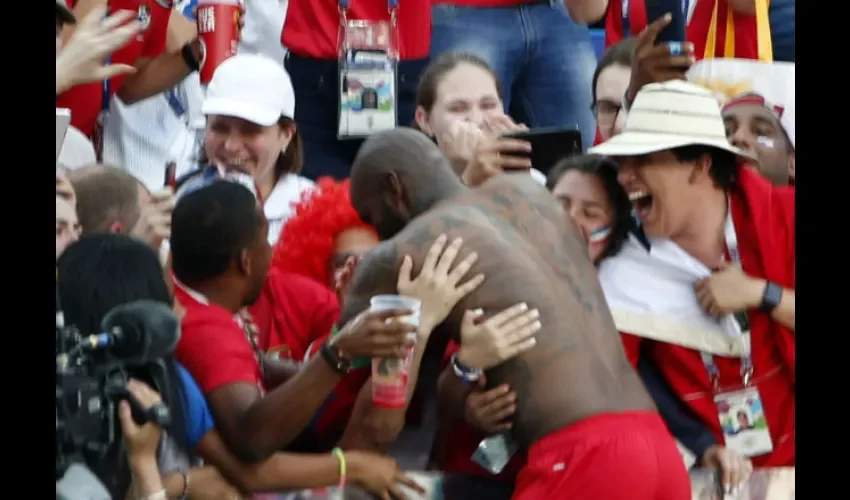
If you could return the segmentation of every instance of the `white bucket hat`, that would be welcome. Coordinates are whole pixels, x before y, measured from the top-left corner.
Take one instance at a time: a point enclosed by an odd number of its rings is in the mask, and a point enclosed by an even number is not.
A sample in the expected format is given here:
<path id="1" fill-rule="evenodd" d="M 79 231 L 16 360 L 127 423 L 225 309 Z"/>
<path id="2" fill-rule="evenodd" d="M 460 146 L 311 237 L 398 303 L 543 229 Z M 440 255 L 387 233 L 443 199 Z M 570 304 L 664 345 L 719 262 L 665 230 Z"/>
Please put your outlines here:
<path id="1" fill-rule="evenodd" d="M 624 129 L 621 133 L 598 145 L 589 149 L 588 153 L 614 157 L 626 157 L 639 156 L 691 145 L 702 145 L 724 150 L 750 161 L 755 159 L 742 150 L 731 145 L 727 138 L 718 102 L 710 91 L 693 83 L 679 80 L 646 85 L 637 93 L 633 105 L 629 110 Z"/>
<path id="2" fill-rule="evenodd" d="M 295 105 L 294 90 L 289 76 L 281 64 L 265 56 L 250 54 L 241 54 L 230 57 L 220 64 L 206 90 L 206 96 L 200 109 L 204 115 L 220 115 L 237 117 L 262 126 L 269 126 L 277 123 L 281 116 L 294 119 Z"/>

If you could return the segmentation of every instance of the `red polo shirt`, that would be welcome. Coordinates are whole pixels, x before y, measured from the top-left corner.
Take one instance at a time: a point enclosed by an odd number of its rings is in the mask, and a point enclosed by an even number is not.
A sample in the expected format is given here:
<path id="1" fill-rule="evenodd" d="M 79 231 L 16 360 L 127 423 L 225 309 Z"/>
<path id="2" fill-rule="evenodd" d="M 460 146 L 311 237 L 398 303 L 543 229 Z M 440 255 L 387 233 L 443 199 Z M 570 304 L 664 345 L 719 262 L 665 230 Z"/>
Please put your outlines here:
<path id="1" fill-rule="evenodd" d="M 129 10 L 137 13 L 137 17 L 143 24 L 143 31 L 124 46 L 112 54 L 111 63 L 134 65 L 140 57 L 155 58 L 165 51 L 167 30 L 171 9 L 162 6 L 159 0 L 108 0 L 109 11 Z M 97 82 L 89 84 L 75 86 L 62 94 L 55 104 L 57 108 L 71 108 L 71 124 L 91 138 L 94 131 L 97 118 L 103 107 L 104 82 Z M 109 81 L 109 97 L 115 94 L 124 82 L 126 76 L 117 76 Z M 68 0 L 68 6 L 73 9 L 76 5 L 77 0 Z"/>
<path id="2" fill-rule="evenodd" d="M 236 383 L 248 383 L 255 384 L 265 392 L 259 365 L 253 349 L 244 332 L 236 320 L 233 313 L 218 305 L 210 303 L 201 295 L 175 284 L 175 297 L 186 311 L 181 323 L 182 334 L 175 351 L 176 358 L 190 373 L 204 393 L 208 394 L 220 387 Z"/>
<path id="3" fill-rule="evenodd" d="M 338 41 L 340 22 L 339 3 L 335 0 L 290 0 L 281 40 L 283 45 L 296 55 L 315 59 L 338 60 Z M 430 45 L 431 13 L 431 0 L 404 0 L 398 2 L 397 18 L 400 55 L 402 60 L 422 59 L 428 56 Z M 351 20 L 389 21 L 390 17 L 387 0 L 350 0 L 347 18 Z"/>
<path id="4" fill-rule="evenodd" d="M 308 346 L 317 339 L 326 337 L 331 331 L 339 315 L 339 307 L 336 295 L 326 287 L 311 279 L 297 274 L 281 272 L 272 268 L 268 274 L 261 294 L 257 302 L 248 309 L 259 330 L 258 345 L 265 352 L 276 355 L 281 359 L 288 359 L 299 362 L 303 359 Z"/>

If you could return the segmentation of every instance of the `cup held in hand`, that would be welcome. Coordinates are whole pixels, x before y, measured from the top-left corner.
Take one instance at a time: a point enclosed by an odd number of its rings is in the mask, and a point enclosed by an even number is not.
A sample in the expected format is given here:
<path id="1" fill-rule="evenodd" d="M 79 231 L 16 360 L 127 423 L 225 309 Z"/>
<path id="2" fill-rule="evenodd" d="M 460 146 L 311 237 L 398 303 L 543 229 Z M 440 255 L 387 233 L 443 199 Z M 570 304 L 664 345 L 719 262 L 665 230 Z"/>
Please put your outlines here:
<path id="1" fill-rule="evenodd" d="M 404 358 L 373 358 L 372 363 L 372 394 L 373 404 L 380 407 L 393 408 L 403 408 L 405 404 L 410 370 L 415 344 L 409 344 L 406 348 Z M 421 308 L 421 301 L 415 298 L 397 295 L 376 295 L 370 301 L 370 311 L 377 312 L 395 309 L 406 309 L 412 311 L 410 315 L 388 318 L 387 322 L 403 322 L 419 327 Z M 415 338 L 415 332 L 411 335 Z"/>

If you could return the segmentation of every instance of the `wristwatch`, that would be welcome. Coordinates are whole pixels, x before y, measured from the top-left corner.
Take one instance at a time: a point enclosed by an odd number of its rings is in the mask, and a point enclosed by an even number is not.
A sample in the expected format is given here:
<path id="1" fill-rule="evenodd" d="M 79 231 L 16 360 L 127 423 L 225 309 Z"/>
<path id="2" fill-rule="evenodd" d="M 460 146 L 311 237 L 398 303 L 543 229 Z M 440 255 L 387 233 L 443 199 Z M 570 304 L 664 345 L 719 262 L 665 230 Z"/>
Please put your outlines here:
<path id="1" fill-rule="evenodd" d="M 778 306 L 781 300 L 783 291 L 782 287 L 775 283 L 768 281 L 764 289 L 760 306 L 758 308 L 760 312 L 770 313 Z"/>
<path id="2" fill-rule="evenodd" d="M 181 55 L 183 59 L 187 66 L 193 71 L 199 71 L 200 67 L 200 63 L 193 53 L 191 45 L 193 44 L 191 42 L 184 45 L 181 50 Z"/>
<path id="3" fill-rule="evenodd" d="M 483 373 L 483 370 L 479 369 L 468 368 L 458 361 L 458 354 L 456 353 L 451 356 L 451 363 L 452 369 L 456 377 L 457 377 L 465 384 L 470 384 L 478 381 Z"/>
<path id="4" fill-rule="evenodd" d="M 338 346 L 328 341 L 323 343 L 320 352 L 322 357 L 335 372 L 340 375 L 345 375 L 351 367 L 351 360 L 346 357 L 339 348 Z"/>

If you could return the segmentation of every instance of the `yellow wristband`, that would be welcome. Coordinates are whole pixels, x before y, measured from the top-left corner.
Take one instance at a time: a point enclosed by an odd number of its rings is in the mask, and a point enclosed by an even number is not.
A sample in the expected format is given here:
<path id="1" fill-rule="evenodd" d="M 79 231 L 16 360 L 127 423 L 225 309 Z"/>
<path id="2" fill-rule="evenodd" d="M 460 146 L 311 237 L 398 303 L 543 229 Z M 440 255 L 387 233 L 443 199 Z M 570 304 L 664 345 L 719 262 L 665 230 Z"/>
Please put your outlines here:
<path id="1" fill-rule="evenodd" d="M 344 486 L 346 483 L 346 462 L 345 457 L 343 451 L 339 447 L 335 447 L 331 453 L 336 456 L 339 462 L 340 473 L 340 477 L 339 486 Z"/>

